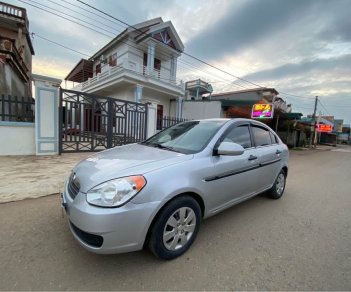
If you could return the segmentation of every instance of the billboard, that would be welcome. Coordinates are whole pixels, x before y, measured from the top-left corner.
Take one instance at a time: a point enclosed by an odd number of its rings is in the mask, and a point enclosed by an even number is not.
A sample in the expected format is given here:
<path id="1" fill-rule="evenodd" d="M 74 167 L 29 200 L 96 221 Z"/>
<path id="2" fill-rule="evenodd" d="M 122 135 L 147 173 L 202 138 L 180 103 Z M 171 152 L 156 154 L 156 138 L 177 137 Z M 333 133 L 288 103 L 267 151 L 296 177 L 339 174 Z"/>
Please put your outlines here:
<path id="1" fill-rule="evenodd" d="M 333 128 L 333 125 L 325 124 L 317 124 L 317 131 L 320 132 L 328 132 L 328 133 L 332 132 Z"/>
<path id="2" fill-rule="evenodd" d="M 273 118 L 273 104 L 254 104 L 252 110 L 251 118 Z"/>

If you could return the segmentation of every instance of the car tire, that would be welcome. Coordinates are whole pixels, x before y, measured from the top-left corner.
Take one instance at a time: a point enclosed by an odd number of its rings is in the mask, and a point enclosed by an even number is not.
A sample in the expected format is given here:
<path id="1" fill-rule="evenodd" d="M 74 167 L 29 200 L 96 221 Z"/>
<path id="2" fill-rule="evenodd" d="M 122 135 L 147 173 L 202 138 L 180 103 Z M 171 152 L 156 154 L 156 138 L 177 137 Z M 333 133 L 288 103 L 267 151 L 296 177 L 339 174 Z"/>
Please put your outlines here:
<path id="1" fill-rule="evenodd" d="M 284 192 L 286 183 L 286 172 L 283 170 L 281 170 L 278 175 L 271 189 L 267 191 L 267 194 L 269 198 L 274 199 L 280 199 L 282 196 Z"/>
<path id="2" fill-rule="evenodd" d="M 187 251 L 194 241 L 200 228 L 201 220 L 201 209 L 196 200 L 189 196 L 182 196 L 174 199 L 165 205 L 158 214 L 150 230 L 148 242 L 149 248 L 153 254 L 159 258 L 166 260 L 171 260 L 181 255 Z"/>

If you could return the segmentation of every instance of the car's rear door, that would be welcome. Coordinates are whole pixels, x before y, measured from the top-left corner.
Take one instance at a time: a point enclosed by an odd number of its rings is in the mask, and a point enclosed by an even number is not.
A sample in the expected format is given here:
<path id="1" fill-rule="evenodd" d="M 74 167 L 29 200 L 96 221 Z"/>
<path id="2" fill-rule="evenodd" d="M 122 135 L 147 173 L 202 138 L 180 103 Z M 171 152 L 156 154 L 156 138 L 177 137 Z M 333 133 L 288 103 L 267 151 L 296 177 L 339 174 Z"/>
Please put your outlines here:
<path id="1" fill-rule="evenodd" d="M 252 124 L 251 129 L 259 160 L 260 170 L 259 189 L 266 189 L 272 185 L 274 181 L 282 167 L 281 164 L 281 159 L 282 147 L 273 133 L 267 128 L 263 126 L 256 124 Z"/>

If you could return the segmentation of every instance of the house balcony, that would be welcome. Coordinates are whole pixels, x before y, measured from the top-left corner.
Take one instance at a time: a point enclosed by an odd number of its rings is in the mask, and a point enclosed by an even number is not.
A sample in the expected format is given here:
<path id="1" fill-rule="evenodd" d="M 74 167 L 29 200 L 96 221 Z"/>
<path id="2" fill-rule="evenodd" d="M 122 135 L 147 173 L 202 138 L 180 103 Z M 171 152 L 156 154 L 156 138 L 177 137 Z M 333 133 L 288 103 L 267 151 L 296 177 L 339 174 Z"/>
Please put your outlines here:
<path id="1" fill-rule="evenodd" d="M 23 81 L 28 82 L 30 79 L 29 73 L 30 74 L 29 70 L 20 54 L 17 49 L 15 45 L 15 41 L 11 39 L 3 37 L 0 37 L 0 59 L 4 60 L 12 66 L 19 74 L 19 75 Z"/>
<path id="2" fill-rule="evenodd" d="M 10 22 L 11 20 L 15 22 L 22 22 L 28 30 L 28 28 L 29 24 L 27 16 L 26 11 L 24 8 L 18 7 L 7 3 L 1 2 L 0 3 L 0 16 L 2 16 L 6 22 Z"/>
<path id="3" fill-rule="evenodd" d="M 94 76 L 81 84 L 83 91 L 90 92 L 94 92 L 109 87 L 118 87 L 118 85 L 124 83 L 135 84 L 139 84 L 149 88 L 165 92 L 174 95 L 184 95 L 185 87 L 183 81 L 172 80 L 171 77 L 170 71 L 164 70 L 163 69 L 159 70 L 152 68 L 149 70 L 148 66 L 143 66 L 128 59 L 123 59 L 121 63 L 116 66 L 103 65 L 102 72 Z"/>

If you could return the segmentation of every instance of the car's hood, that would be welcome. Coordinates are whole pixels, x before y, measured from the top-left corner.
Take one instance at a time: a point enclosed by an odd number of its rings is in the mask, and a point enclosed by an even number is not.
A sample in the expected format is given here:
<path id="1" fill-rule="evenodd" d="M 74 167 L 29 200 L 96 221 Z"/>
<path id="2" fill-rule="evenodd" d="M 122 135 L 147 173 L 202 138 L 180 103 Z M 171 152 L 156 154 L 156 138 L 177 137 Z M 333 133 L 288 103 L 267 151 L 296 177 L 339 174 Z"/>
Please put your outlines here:
<path id="1" fill-rule="evenodd" d="M 86 192 L 95 186 L 106 181 L 120 177 L 131 175 L 141 175 L 151 171 L 157 169 L 188 160 L 193 158 L 193 155 L 188 155 L 152 147 L 146 146 L 139 144 L 131 144 L 110 149 L 93 155 L 75 166 L 73 170 L 75 173 L 80 185 L 80 189 L 82 192 Z"/>

